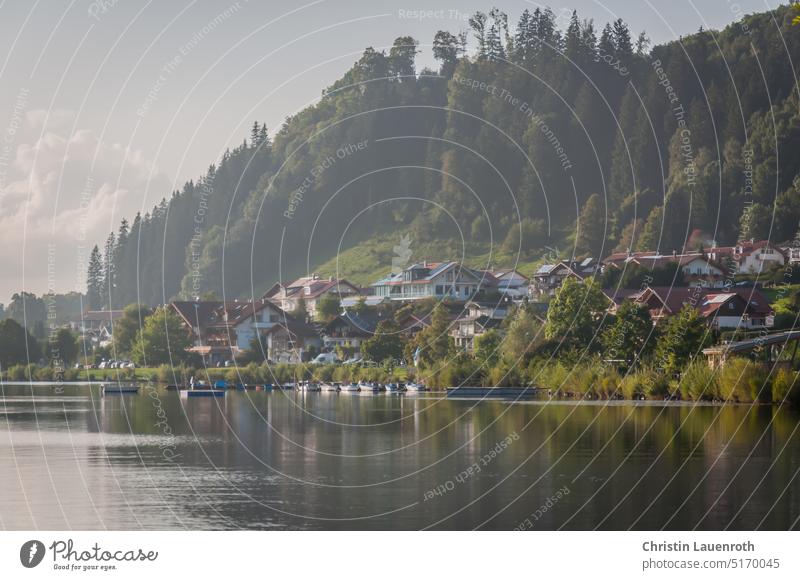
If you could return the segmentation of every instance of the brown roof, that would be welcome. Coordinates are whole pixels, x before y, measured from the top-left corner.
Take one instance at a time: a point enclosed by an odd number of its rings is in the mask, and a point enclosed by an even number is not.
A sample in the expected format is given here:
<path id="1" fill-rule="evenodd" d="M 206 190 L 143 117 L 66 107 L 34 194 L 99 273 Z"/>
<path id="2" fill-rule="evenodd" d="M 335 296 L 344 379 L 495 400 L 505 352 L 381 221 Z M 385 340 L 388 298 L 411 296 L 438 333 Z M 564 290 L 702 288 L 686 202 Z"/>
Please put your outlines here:
<path id="1" fill-rule="evenodd" d="M 314 326 L 298 320 L 288 316 L 286 319 L 275 324 L 265 331 L 265 334 L 270 334 L 280 329 L 286 330 L 291 336 L 296 337 L 308 338 L 309 337 L 319 337 L 319 334 Z"/>
<path id="2" fill-rule="evenodd" d="M 752 287 L 740 287 L 725 289 L 704 288 L 696 286 L 692 287 L 651 287 L 630 298 L 640 302 L 649 295 L 654 295 L 666 308 L 668 314 L 676 314 L 687 304 L 692 304 L 705 316 L 714 312 L 717 308 L 708 308 L 709 301 L 718 300 L 719 295 L 735 295 L 740 297 L 747 303 L 754 313 L 765 315 L 770 314 L 772 310 L 768 302 L 760 292 Z"/>
<path id="3" fill-rule="evenodd" d="M 768 240 L 753 241 L 743 242 L 733 246 L 712 247 L 708 251 L 713 254 L 730 258 L 736 261 L 743 259 L 760 249 L 766 248 L 770 248 L 776 251 L 785 257 L 786 253 L 779 247 L 774 245 Z"/>
<path id="4" fill-rule="evenodd" d="M 108 322 L 123 317 L 124 311 L 122 310 L 88 310 L 81 314 L 81 321 L 85 322 L 87 321 Z"/>
<path id="5" fill-rule="evenodd" d="M 190 327 L 211 328 L 220 328 L 233 327 L 261 310 L 267 305 L 282 312 L 277 306 L 264 300 L 254 301 L 178 301 L 170 304 Z"/>
<path id="6" fill-rule="evenodd" d="M 358 288 L 347 280 L 331 278 L 324 279 L 312 276 L 310 277 L 301 277 L 286 285 L 276 283 L 265 293 L 264 298 L 269 299 L 275 298 L 282 289 L 287 297 L 292 297 L 298 294 L 302 294 L 304 298 L 313 299 L 333 289 L 341 286 L 345 286 L 357 293 L 360 292 Z M 305 288 L 309 288 L 309 292 L 305 293 Z"/>

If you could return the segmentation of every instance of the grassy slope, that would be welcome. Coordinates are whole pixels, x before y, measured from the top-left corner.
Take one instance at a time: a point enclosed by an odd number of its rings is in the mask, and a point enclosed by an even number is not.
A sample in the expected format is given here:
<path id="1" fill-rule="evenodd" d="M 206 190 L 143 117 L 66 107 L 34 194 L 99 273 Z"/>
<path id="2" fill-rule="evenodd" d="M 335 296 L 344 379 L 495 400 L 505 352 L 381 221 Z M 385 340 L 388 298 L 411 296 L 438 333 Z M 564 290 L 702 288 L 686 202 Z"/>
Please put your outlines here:
<path id="1" fill-rule="evenodd" d="M 486 243 L 465 241 L 463 247 L 460 240 L 436 240 L 428 242 L 416 242 L 412 240 L 410 247 L 412 253 L 407 265 L 423 260 L 434 261 L 451 260 L 462 261 L 468 266 L 482 269 L 489 267 L 515 267 L 524 274 L 530 276 L 543 261 L 542 255 L 520 256 L 504 251 L 497 244 L 492 248 Z M 400 234 L 396 233 L 373 238 L 348 249 L 328 260 L 316 266 L 316 271 L 323 276 L 333 276 L 347 279 L 355 284 L 368 285 L 386 275 L 391 270 L 395 244 L 399 244 Z"/>

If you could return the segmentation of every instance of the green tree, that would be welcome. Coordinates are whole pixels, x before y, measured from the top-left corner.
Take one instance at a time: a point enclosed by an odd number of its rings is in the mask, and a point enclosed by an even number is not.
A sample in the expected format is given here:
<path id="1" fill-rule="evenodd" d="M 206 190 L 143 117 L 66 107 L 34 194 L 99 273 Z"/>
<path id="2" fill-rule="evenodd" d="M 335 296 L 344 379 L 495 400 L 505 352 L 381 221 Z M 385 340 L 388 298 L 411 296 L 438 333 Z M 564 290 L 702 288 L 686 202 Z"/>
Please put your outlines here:
<path id="1" fill-rule="evenodd" d="M 605 328 L 601 335 L 601 343 L 604 349 L 603 355 L 608 359 L 625 361 L 624 367 L 633 366 L 636 360 L 640 359 L 646 354 L 648 343 L 648 338 L 653 331 L 652 321 L 647 307 L 626 299 L 619 307 L 612 323 Z"/>
<path id="2" fill-rule="evenodd" d="M 60 328 L 50 342 L 48 350 L 48 356 L 53 364 L 59 362 L 64 365 L 69 365 L 76 361 L 79 353 L 79 347 L 77 338 L 73 332 L 67 328 Z"/>
<path id="3" fill-rule="evenodd" d="M 772 211 L 767 207 L 758 203 L 754 203 L 745 207 L 740 218 L 739 240 L 760 239 L 764 239 L 769 237 L 770 228 L 772 220 Z M 795 221 L 799 216 L 795 216 Z"/>
<path id="4" fill-rule="evenodd" d="M 123 316 L 114 322 L 113 327 L 113 344 L 116 357 L 128 356 L 133 350 L 134 342 L 144 324 L 145 319 L 152 314 L 152 310 L 148 307 L 140 304 L 133 303 L 126 306 L 123 311 Z"/>
<path id="5" fill-rule="evenodd" d="M 680 312 L 670 318 L 665 322 L 656 346 L 654 355 L 656 365 L 669 374 L 680 372 L 711 340 L 711 336 L 705 323 L 698 310 L 687 303 Z"/>
<path id="6" fill-rule="evenodd" d="M 88 264 L 87 273 L 87 292 L 86 297 L 88 309 L 99 309 L 101 304 L 102 296 L 101 294 L 103 285 L 103 268 L 101 255 L 98 247 L 96 244 L 91 251 Z"/>
<path id="7" fill-rule="evenodd" d="M 454 343 L 449 333 L 451 323 L 446 308 L 439 302 L 434 308 L 431 317 L 431 324 L 415 336 L 415 346 L 419 348 L 419 361 L 424 368 L 430 368 L 436 365 L 445 366 L 448 359 L 454 352 Z"/>
<path id="8" fill-rule="evenodd" d="M 486 367 L 492 367 L 499 361 L 502 353 L 503 338 L 499 332 L 495 329 L 490 329 L 475 337 L 474 342 L 474 356 L 477 361 Z"/>
<path id="9" fill-rule="evenodd" d="M 338 296 L 330 293 L 329 293 L 322 296 L 318 302 L 316 310 L 316 318 L 322 322 L 327 322 L 338 316 L 341 310 L 341 302 Z"/>
<path id="10" fill-rule="evenodd" d="M 365 359 L 375 362 L 380 363 L 387 360 L 399 360 L 403 355 L 404 346 L 400 337 L 398 325 L 389 319 L 379 322 L 372 337 L 363 342 L 361 346 L 361 351 Z"/>
<path id="11" fill-rule="evenodd" d="M 600 253 L 605 240 L 607 221 L 601 197 L 595 193 L 589 197 L 581 211 L 578 222 L 576 246 L 579 251 L 596 254 Z"/>
<path id="12" fill-rule="evenodd" d="M 502 344 L 502 353 L 507 362 L 512 364 L 534 351 L 543 338 L 542 323 L 528 308 L 518 307 L 512 316 Z"/>
<path id="13" fill-rule="evenodd" d="M 192 343 L 186 327 L 181 319 L 169 306 L 157 308 L 145 321 L 144 326 L 139 332 L 133 347 L 133 359 L 140 366 L 153 366 L 187 361 L 191 356 L 186 352 Z"/>
<path id="14" fill-rule="evenodd" d="M 16 364 L 28 364 L 37 362 L 41 356 L 40 348 L 38 343 L 25 329 L 25 328 L 12 318 L 7 318 L 4 320 L 0 321 L 0 363 L 5 371 L 9 366 Z"/>
<path id="15" fill-rule="evenodd" d="M 451 77 L 457 64 L 459 56 L 462 51 L 462 46 L 463 42 L 461 38 L 454 35 L 449 32 L 440 30 L 436 33 L 433 43 L 432 52 L 435 59 L 441 63 L 440 68 L 440 74 L 445 77 Z"/>
<path id="16" fill-rule="evenodd" d="M 545 333 L 546 338 L 557 340 L 564 339 L 579 348 L 587 347 L 591 342 L 603 315 L 609 306 L 609 301 L 603 293 L 598 284 L 592 279 L 581 281 L 571 277 L 565 280 L 552 301 L 548 309 Z"/>
<path id="17" fill-rule="evenodd" d="M 46 320 L 47 310 L 43 299 L 30 292 L 21 292 L 13 294 L 11 301 L 6 310 L 8 317 L 13 318 L 16 322 L 30 330 L 38 339 L 44 339 L 44 325 Z"/>

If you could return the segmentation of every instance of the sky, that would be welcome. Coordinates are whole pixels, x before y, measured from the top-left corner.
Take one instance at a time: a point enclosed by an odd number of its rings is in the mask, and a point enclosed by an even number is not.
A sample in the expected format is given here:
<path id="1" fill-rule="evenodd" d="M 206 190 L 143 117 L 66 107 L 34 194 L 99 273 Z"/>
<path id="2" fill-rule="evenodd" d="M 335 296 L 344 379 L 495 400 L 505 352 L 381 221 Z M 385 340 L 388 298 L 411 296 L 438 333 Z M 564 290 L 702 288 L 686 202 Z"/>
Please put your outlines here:
<path id="1" fill-rule="evenodd" d="M 523 10 L 549 5 L 562 24 L 576 8 L 581 19 L 592 19 L 599 30 L 608 21 L 623 17 L 635 34 L 644 30 L 655 44 L 706 28 L 719 29 L 747 14 L 776 7 L 774 0 L 672 0 L 665 2 L 620 0 L 537 3 L 524 0 L 465 1 L 309 0 L 172 0 L 168 2 L 136 0 L 10 0 L 0 2 L 0 267 L 0 303 L 7 303 L 14 292 L 85 291 L 85 272 L 89 251 L 117 227 L 122 218 L 145 212 L 188 180 L 201 174 L 229 148 L 242 142 L 254 120 L 266 123 L 272 133 L 286 118 L 312 103 L 357 60 L 365 47 L 387 48 L 397 36 L 412 35 L 421 43 L 417 66 L 434 65 L 429 46 L 437 30 L 466 31 L 470 14 L 496 6 L 507 13 L 512 24 Z"/>

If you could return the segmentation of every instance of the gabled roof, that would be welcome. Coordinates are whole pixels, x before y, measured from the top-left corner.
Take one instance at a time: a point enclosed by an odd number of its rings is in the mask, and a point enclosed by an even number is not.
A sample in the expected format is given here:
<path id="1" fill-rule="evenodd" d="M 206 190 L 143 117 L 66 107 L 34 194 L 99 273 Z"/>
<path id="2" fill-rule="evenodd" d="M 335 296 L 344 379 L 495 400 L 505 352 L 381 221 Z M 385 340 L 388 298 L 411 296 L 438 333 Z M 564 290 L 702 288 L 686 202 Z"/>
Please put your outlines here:
<path id="1" fill-rule="evenodd" d="M 786 252 L 778 246 L 773 244 L 768 240 L 760 240 L 758 241 L 752 240 L 750 241 L 742 242 L 734 246 L 725 246 L 713 247 L 708 250 L 709 252 L 722 257 L 727 257 L 737 261 L 747 257 L 756 251 L 765 248 L 770 248 L 781 254 L 782 256 L 787 257 Z"/>
<path id="2" fill-rule="evenodd" d="M 318 338 L 319 335 L 316 329 L 311 325 L 290 317 L 277 323 L 272 326 L 264 332 L 265 336 L 271 334 L 279 330 L 284 330 L 294 338 Z"/>
<path id="3" fill-rule="evenodd" d="M 87 310 L 80 315 L 80 322 L 107 322 L 121 318 L 124 314 L 124 310 Z"/>
<path id="4" fill-rule="evenodd" d="M 693 306 L 701 311 L 705 316 L 717 310 L 719 306 L 728 302 L 733 295 L 740 298 L 746 303 L 753 313 L 766 316 L 773 311 L 762 294 L 753 288 L 748 287 L 732 288 L 724 290 L 698 287 L 693 287 L 649 287 L 637 295 L 631 296 L 634 300 L 642 302 L 650 296 L 655 297 L 663 306 L 667 313 L 672 314 L 679 312 L 684 305 L 694 302 Z"/>
<path id="5" fill-rule="evenodd" d="M 316 276 L 308 276 L 299 278 L 286 285 L 276 283 L 264 294 L 263 298 L 270 300 L 284 298 L 290 298 L 301 295 L 307 299 L 314 299 L 330 291 L 344 287 L 358 294 L 359 290 L 356 286 L 345 279 L 327 278 L 320 278 Z M 279 296 L 282 292 L 285 296 Z"/>
<path id="6" fill-rule="evenodd" d="M 275 310 L 284 316 L 289 317 L 282 309 L 263 299 L 254 301 L 176 301 L 171 303 L 172 308 L 179 314 L 186 324 L 192 328 L 231 328 L 246 320 L 266 307 Z"/>
<path id="7" fill-rule="evenodd" d="M 323 334 L 332 328 L 343 324 L 350 328 L 353 333 L 358 334 L 371 336 L 375 332 L 377 325 L 383 318 L 376 313 L 372 312 L 368 312 L 359 314 L 352 311 L 348 311 L 339 315 L 329 322 L 323 328 Z"/>
<path id="8" fill-rule="evenodd" d="M 462 273 L 469 275 L 479 281 L 484 279 L 486 287 L 496 285 L 497 282 L 495 278 L 490 272 L 486 271 L 473 270 L 454 261 L 447 262 L 422 262 L 416 263 L 406 268 L 401 272 L 391 273 L 375 282 L 370 285 L 373 286 L 411 284 L 416 284 L 429 282 L 448 270 L 456 268 Z M 410 281 L 405 281 L 403 273 L 412 270 L 426 270 L 426 274 Z"/>

